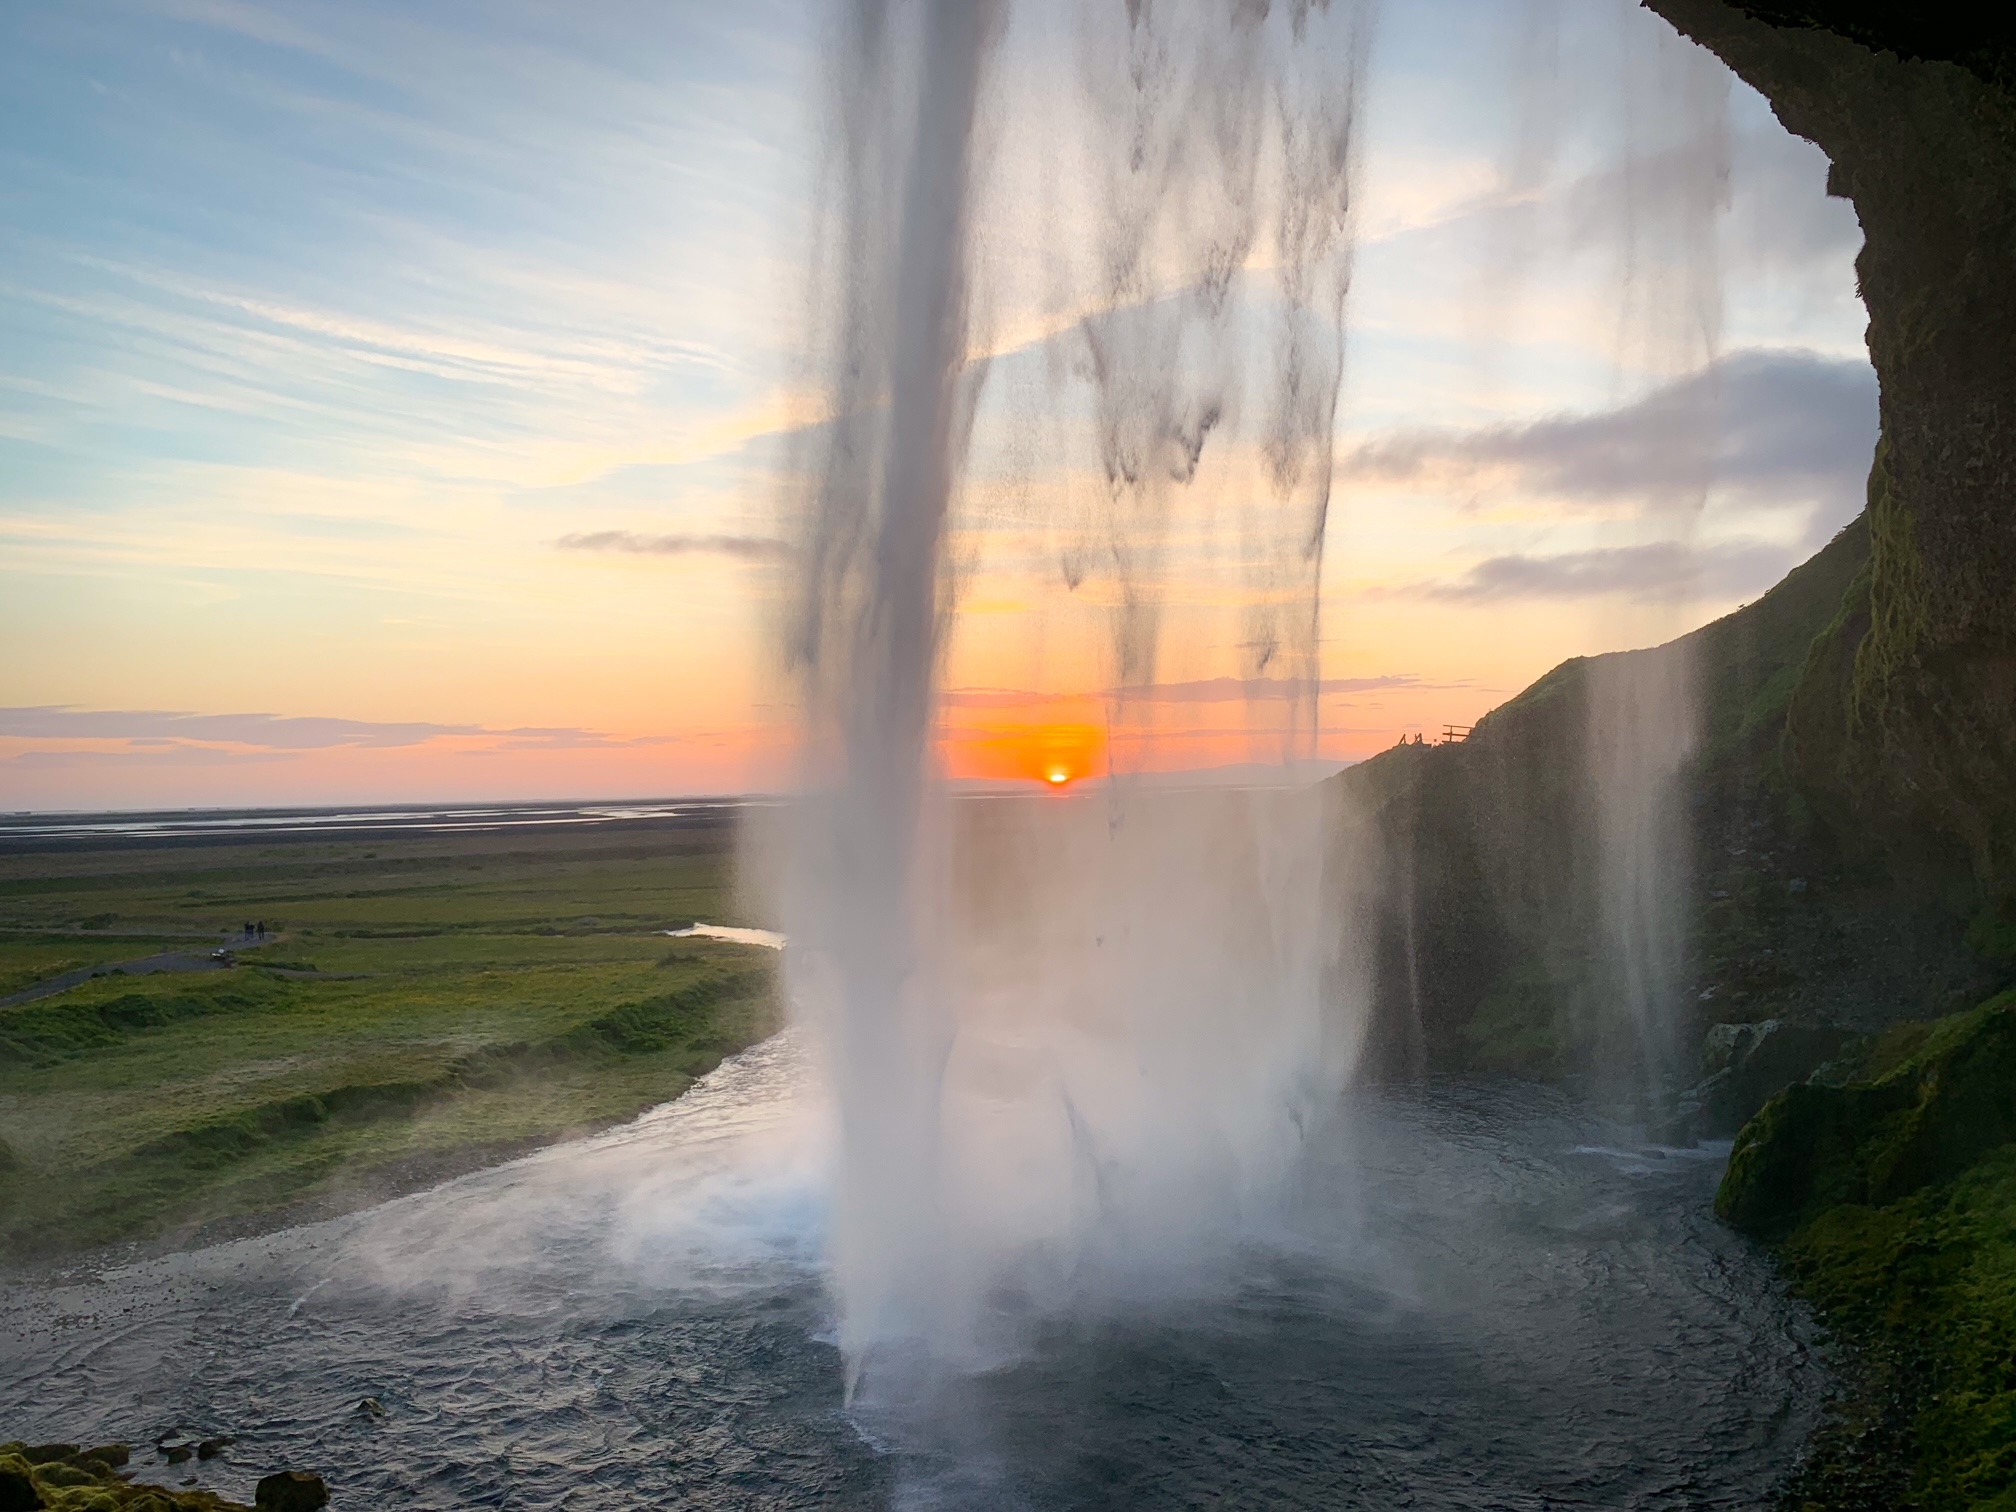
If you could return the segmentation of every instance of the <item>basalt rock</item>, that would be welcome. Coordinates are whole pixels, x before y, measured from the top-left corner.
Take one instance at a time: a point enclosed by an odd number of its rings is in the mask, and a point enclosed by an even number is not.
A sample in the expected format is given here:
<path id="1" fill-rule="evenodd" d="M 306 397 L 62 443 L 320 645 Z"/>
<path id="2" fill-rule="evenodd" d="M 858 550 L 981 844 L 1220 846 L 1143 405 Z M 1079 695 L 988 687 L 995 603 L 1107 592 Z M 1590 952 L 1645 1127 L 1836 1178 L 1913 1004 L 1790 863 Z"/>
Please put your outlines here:
<path id="1" fill-rule="evenodd" d="M 306 1472 L 288 1471 L 261 1478 L 256 1488 L 255 1505 L 256 1512 L 317 1512 L 328 1504 L 329 1494 L 326 1485 L 319 1476 Z"/>

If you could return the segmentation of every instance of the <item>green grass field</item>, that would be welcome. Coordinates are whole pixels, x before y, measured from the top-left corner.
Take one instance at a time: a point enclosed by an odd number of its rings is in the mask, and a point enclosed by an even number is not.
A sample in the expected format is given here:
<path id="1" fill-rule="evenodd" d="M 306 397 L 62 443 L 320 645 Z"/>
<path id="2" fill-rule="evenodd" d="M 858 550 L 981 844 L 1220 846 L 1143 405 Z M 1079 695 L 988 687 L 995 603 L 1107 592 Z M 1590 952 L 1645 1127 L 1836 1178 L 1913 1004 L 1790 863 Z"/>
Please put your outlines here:
<path id="1" fill-rule="evenodd" d="M 591 827 L 289 844 L 141 845 L 0 855 L 0 997 L 66 970 L 173 950 L 205 953 L 245 920 L 264 919 L 272 935 L 228 971 L 100 977 L 56 995 L 0 1008 L 0 1258 L 23 1261 L 123 1239 L 188 1236 L 206 1225 L 250 1224 L 362 1201 L 622 1119 L 666 1099 L 777 1023 L 771 952 L 655 933 L 697 919 L 733 923 L 731 822 L 725 814 L 675 827 Z"/>

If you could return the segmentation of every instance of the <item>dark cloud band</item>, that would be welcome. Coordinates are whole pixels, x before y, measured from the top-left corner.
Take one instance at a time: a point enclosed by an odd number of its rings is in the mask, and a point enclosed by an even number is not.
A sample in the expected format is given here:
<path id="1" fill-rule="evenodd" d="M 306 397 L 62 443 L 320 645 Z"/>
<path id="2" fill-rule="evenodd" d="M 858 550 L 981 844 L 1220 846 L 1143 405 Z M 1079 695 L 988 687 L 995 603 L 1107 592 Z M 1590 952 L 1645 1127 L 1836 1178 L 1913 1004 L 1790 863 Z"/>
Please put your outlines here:
<path id="1" fill-rule="evenodd" d="M 784 542 L 766 537 L 721 534 L 646 534 L 622 530 L 566 534 L 555 543 L 561 550 L 594 551 L 649 555 L 685 555 L 712 554 L 747 560 L 779 560 L 792 556 L 792 548 Z"/>
<path id="2" fill-rule="evenodd" d="M 1513 473 L 1524 491 L 1602 506 L 1696 502 L 1708 485 L 1775 502 L 1821 501 L 1826 534 L 1858 510 L 1878 427 L 1876 379 L 1869 364 L 1794 350 L 1737 352 L 1617 410 L 1466 431 L 1442 430 L 1395 433 L 1358 446 L 1340 464 L 1345 475 L 1368 482 L 1410 482 L 1433 478 L 1476 484 L 1495 474 Z"/>
<path id="3" fill-rule="evenodd" d="M 1435 599 L 1473 603 L 1522 598 L 1577 599 L 1624 593 L 1664 600 L 1737 597 L 1771 585 L 1793 564 L 1788 550 L 1752 541 L 1696 548 L 1674 540 L 1639 545 L 1546 555 L 1503 555 L 1480 562 L 1456 580 L 1418 585 L 1410 592 Z"/>

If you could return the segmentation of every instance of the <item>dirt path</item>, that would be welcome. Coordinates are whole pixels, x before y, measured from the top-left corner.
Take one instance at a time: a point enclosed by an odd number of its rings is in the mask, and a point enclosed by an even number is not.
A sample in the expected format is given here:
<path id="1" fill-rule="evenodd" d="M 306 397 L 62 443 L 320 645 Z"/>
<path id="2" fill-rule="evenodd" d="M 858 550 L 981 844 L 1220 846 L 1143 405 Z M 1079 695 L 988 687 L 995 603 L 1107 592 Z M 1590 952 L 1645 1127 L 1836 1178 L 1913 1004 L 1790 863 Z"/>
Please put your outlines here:
<path id="1" fill-rule="evenodd" d="M 166 952 L 126 962 L 101 964 L 66 972 L 0 999 L 0 1008 L 18 1005 L 63 992 L 101 976 L 113 974 L 143 975 L 164 972 L 196 972 L 228 969 L 228 963 L 212 959 L 209 955 L 180 952 Z"/>
<path id="2" fill-rule="evenodd" d="M 210 951 L 167 951 L 124 962 L 99 964 L 55 975 L 15 993 L 0 998 L 0 1008 L 11 1007 L 61 993 L 96 978 L 112 974 L 143 975 L 165 972 L 182 973 L 224 970 L 241 963 L 234 960 L 220 960 Z M 224 939 L 219 948 L 230 952 L 278 943 L 279 935 L 242 934 Z M 277 974 L 297 979 L 320 978 L 331 974 L 277 967 Z"/>

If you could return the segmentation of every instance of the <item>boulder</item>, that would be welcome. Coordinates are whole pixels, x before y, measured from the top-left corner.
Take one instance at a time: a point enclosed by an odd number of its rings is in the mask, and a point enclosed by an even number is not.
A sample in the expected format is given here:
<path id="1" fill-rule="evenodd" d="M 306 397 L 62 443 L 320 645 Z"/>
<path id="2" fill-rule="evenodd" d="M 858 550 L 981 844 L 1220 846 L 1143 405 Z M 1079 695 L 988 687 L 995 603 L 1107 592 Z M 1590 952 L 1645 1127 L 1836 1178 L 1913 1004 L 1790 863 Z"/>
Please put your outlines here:
<path id="1" fill-rule="evenodd" d="M 0 1512 L 39 1512 L 46 1504 L 31 1476 L 28 1464 L 18 1455 L 0 1456 Z"/>
<path id="2" fill-rule="evenodd" d="M 1741 1130 L 1717 1196 L 1715 1209 L 1728 1223 L 1767 1238 L 1781 1236 L 1829 1208 L 1845 1204 L 1883 1207 L 1960 1171 L 1987 1151 L 2016 1139 L 2016 991 L 1930 1026 L 1917 1053 L 1871 1079 L 1834 1086 L 1810 1081 L 1781 1091 Z"/>
<path id="3" fill-rule="evenodd" d="M 257 1484 L 254 1501 L 257 1512 L 317 1512 L 328 1504 L 329 1492 L 321 1476 L 301 1471 L 285 1471 L 263 1477 Z"/>
<path id="4" fill-rule="evenodd" d="M 34 1476 L 43 1487 L 63 1487 L 96 1486 L 103 1477 L 94 1469 L 87 1469 L 66 1461 L 48 1461 L 34 1467 Z"/>
<path id="5" fill-rule="evenodd" d="M 1702 1065 L 1706 1077 L 1685 1099 L 1699 1108 L 1700 1126 L 1705 1133 L 1733 1133 L 1757 1114 L 1768 1101 L 1784 1089 L 1806 1081 L 1819 1068 L 1840 1056 L 1856 1037 L 1847 1031 L 1824 1026 L 1793 1023 L 1773 1018 L 1753 1023 L 1727 1023 L 1711 1026 L 1705 1038 Z"/>

